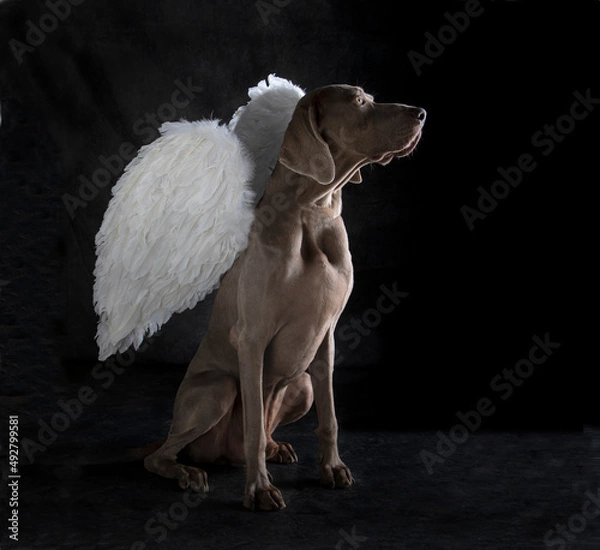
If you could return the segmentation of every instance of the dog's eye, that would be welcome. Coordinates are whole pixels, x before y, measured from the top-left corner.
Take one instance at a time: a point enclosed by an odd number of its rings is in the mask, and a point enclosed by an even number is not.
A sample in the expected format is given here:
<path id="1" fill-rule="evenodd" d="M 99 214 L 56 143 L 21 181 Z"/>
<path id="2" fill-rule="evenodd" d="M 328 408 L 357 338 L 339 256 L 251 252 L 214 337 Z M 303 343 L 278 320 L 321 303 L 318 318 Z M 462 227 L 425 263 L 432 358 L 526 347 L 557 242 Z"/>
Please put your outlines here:
<path id="1" fill-rule="evenodd" d="M 359 106 L 363 106 L 366 102 L 364 97 L 362 96 L 356 96 L 354 100 L 355 104 L 356 104 Z"/>

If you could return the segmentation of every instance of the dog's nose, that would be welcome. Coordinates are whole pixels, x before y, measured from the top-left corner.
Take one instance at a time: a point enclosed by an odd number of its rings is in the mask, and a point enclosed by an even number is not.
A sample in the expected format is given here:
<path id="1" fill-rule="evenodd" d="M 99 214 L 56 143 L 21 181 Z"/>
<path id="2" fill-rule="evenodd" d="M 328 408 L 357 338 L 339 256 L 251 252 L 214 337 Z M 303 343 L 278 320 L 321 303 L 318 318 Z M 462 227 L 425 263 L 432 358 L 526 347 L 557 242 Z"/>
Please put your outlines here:
<path id="1" fill-rule="evenodd" d="M 412 116 L 413 116 L 423 124 L 425 121 L 427 113 L 424 109 L 417 107 L 413 107 L 409 109 Z"/>

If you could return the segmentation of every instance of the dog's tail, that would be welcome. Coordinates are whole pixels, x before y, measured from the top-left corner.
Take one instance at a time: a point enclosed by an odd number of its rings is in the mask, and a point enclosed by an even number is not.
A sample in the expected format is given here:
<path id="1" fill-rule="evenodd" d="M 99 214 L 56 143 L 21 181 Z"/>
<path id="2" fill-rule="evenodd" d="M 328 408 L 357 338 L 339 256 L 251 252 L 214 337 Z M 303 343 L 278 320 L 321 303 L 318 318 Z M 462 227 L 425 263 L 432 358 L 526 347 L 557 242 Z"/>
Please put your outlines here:
<path id="1" fill-rule="evenodd" d="M 162 446 L 166 438 L 139 447 L 129 448 L 114 446 L 79 446 L 53 445 L 47 448 L 43 453 L 39 451 L 34 453 L 28 458 L 23 457 L 20 464 L 24 466 L 39 465 L 52 465 L 75 464 L 84 466 L 89 465 L 106 465 L 141 461 Z"/>

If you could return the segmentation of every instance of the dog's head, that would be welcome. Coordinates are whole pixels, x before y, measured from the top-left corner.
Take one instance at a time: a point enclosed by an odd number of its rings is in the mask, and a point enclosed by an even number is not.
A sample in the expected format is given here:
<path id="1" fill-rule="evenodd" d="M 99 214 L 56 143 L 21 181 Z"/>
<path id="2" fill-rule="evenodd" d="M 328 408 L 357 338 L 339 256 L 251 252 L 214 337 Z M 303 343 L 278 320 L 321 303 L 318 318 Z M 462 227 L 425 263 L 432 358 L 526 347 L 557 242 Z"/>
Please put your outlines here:
<path id="1" fill-rule="evenodd" d="M 344 181 L 361 182 L 360 167 L 370 163 L 388 164 L 393 158 L 406 156 L 413 151 L 419 141 L 426 116 L 425 109 L 394 103 L 376 103 L 373 98 L 359 87 L 344 85 L 333 85 L 317 89 L 304 96 L 299 102 L 285 135 L 279 160 L 282 165 L 295 172 L 309 177 L 324 185 Z"/>

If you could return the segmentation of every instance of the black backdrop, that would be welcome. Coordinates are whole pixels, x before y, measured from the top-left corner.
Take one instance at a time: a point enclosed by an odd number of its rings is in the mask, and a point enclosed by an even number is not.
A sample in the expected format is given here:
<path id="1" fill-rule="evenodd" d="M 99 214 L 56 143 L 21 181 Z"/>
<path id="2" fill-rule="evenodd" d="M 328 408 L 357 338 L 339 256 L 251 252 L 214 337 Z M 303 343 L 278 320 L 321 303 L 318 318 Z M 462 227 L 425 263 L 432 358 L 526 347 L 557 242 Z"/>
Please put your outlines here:
<path id="1" fill-rule="evenodd" d="M 95 317 L 92 305 L 94 240 L 122 159 L 158 135 L 153 120 L 176 117 L 228 119 L 246 99 L 246 89 L 273 72 L 308 89 L 335 82 L 361 85 L 378 99 L 420 105 L 429 111 L 423 139 L 412 158 L 364 171 L 364 183 L 345 189 L 344 210 L 356 271 L 355 291 L 340 324 L 338 373 L 356 382 L 346 395 L 361 402 L 366 418 L 379 426 L 413 429 L 454 424 L 456 412 L 472 409 L 480 398 L 493 397 L 499 408 L 486 428 L 578 428 L 581 424 L 582 372 L 592 365 L 574 357 L 581 348 L 589 295 L 581 291 L 598 246 L 589 242 L 590 195 L 597 182 L 599 105 L 588 99 L 574 112 L 582 120 L 567 119 L 577 95 L 600 98 L 598 70 L 600 3 L 527 1 L 357 2 L 302 0 L 253 2 L 87 1 L 54 7 L 61 16 L 48 16 L 51 4 L 28 1 L 0 3 L 2 22 L 1 144 L 3 213 L 0 221 L 3 384 L 5 395 L 47 394 L 49 385 L 84 377 L 95 362 Z M 169 364 L 179 377 L 202 335 L 210 309 L 210 302 L 174 318 L 132 367 L 142 374 L 147 364 Z M 501 168 L 513 167 L 523 154 L 531 154 L 537 166 L 483 219 L 476 219 L 471 231 L 460 208 L 477 206 L 481 186 L 488 193 Z M 489 383 L 528 355 L 535 335 L 561 344 L 505 401 Z M 383 285 L 409 294 L 389 313 L 374 313 Z M 173 112 L 167 105 L 180 83 L 187 84 L 191 102 Z M 561 117 L 559 134 L 550 142 L 534 136 Z M 450 31 L 448 14 L 467 10 L 474 16 L 455 19 L 463 31 Z M 111 159 L 115 174 L 103 180 L 99 173 Z M 104 186 L 80 187 L 95 178 Z"/>

